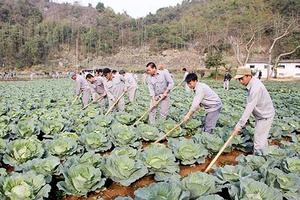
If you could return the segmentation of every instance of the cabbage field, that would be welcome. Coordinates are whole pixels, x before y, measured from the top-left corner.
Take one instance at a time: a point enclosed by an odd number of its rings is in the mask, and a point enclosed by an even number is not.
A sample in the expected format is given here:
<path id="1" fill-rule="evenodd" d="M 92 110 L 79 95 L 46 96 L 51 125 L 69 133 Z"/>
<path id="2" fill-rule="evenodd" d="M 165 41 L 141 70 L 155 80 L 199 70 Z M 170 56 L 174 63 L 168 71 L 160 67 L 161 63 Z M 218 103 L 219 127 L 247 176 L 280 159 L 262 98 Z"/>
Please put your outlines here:
<path id="1" fill-rule="evenodd" d="M 208 174 L 204 170 L 192 171 L 183 176 L 180 170 L 195 168 L 208 162 L 216 155 L 231 134 L 244 109 L 246 101 L 246 90 L 236 81 L 231 81 L 230 91 L 223 90 L 223 83 L 207 80 L 203 81 L 216 91 L 222 100 L 223 106 L 217 126 L 212 135 L 200 131 L 205 112 L 202 110 L 194 114 L 190 120 L 175 130 L 166 140 L 159 143 L 153 143 L 180 122 L 188 111 L 194 92 L 186 93 L 184 87 L 179 87 L 172 92 L 170 113 L 167 120 L 158 122 L 155 126 L 149 125 L 146 117 L 134 127 L 134 123 L 149 107 L 149 93 L 146 85 L 139 85 L 136 103 L 129 103 L 127 95 L 125 112 L 105 114 L 109 107 L 101 108 L 95 103 L 83 111 L 80 100 L 71 106 L 75 93 L 75 82 L 69 79 L 45 79 L 36 81 L 0 82 L 1 93 L 0 98 L 0 199 L 26 200 L 31 199 L 107 199 L 130 200 L 165 199 L 169 200 L 192 199 L 203 200 L 236 199 L 265 199 L 279 200 L 286 199 L 293 200 L 300 199 L 300 86 L 300 82 L 265 82 L 275 106 L 276 113 L 269 141 L 273 144 L 262 150 L 256 155 L 251 154 L 253 144 L 254 118 L 250 118 L 249 123 L 232 141 L 224 153 L 225 159 L 232 151 L 239 152 L 234 166 L 229 161 L 216 164 Z M 122 193 L 123 188 L 132 188 L 132 193 Z M 115 190 L 114 196 L 107 195 L 113 185 Z M 148 183 L 143 185 L 135 184 L 144 179 Z"/>

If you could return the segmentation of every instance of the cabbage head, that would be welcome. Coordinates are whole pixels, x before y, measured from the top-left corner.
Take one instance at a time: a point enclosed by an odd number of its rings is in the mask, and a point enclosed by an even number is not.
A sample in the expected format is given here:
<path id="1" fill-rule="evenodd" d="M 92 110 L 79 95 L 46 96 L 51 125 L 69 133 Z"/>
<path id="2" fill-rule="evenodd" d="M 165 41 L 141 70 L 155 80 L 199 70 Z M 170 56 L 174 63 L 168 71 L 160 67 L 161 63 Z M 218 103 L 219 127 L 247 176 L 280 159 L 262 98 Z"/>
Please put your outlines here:
<path id="1" fill-rule="evenodd" d="M 150 174 L 155 174 L 154 179 L 157 181 L 162 181 L 167 179 L 175 175 L 179 172 L 179 168 L 178 163 L 175 163 L 176 159 L 174 155 L 171 150 L 164 146 L 163 144 L 162 144 L 155 143 L 151 144 L 147 147 L 139 154 L 139 158 L 143 161 L 144 165 L 149 169 Z"/>
<path id="2" fill-rule="evenodd" d="M 67 167 L 63 169 L 63 175 L 65 179 L 64 181 L 61 181 L 57 183 L 57 187 L 61 190 L 67 193 L 67 194 L 77 196 L 77 197 L 82 196 L 87 196 L 88 192 L 91 192 L 100 189 L 104 186 L 106 178 L 101 178 L 101 172 L 99 168 L 96 168 L 88 164 L 74 164 L 71 168 Z"/>
<path id="3" fill-rule="evenodd" d="M 138 134 L 137 134 L 132 126 L 123 125 L 118 123 L 116 123 L 111 126 L 111 135 L 112 141 L 115 146 L 120 146 L 129 145 L 135 147 L 141 146 L 141 143 L 137 141 L 138 137 Z"/>
<path id="4" fill-rule="evenodd" d="M 155 199 L 164 200 L 162 199 L 169 200 L 188 200 L 189 198 L 189 192 L 178 187 L 176 184 L 172 183 L 162 182 L 158 182 L 160 183 L 153 183 L 151 184 L 147 187 L 137 189 L 134 193 L 135 197 L 135 200 L 144 200 Z"/>
<path id="5" fill-rule="evenodd" d="M 90 133 L 88 133 L 81 135 L 80 139 L 84 146 L 87 151 L 104 152 L 108 150 L 112 147 L 112 143 L 110 140 L 109 136 L 106 134 L 105 134 L 94 132 Z"/>
<path id="6" fill-rule="evenodd" d="M 16 200 L 31 200 L 33 199 L 42 200 L 45 198 L 47 198 L 51 188 L 50 185 L 46 184 L 46 182 L 43 175 L 34 173 L 35 172 L 30 172 L 18 173 L 12 172 L 10 175 L 4 178 L 2 189 L 3 190 L 2 192 L 7 199 Z"/>
<path id="7" fill-rule="evenodd" d="M 255 200 L 259 199 L 282 200 L 283 198 L 282 194 L 276 189 L 271 187 L 270 187 L 264 183 L 256 181 L 250 178 L 241 178 L 240 183 L 237 187 L 239 188 L 237 188 L 234 186 L 229 188 L 229 192 L 230 196 L 234 199 L 245 200 Z"/>
<path id="8" fill-rule="evenodd" d="M 37 173 L 37 174 L 41 174 L 44 175 L 46 182 L 49 183 L 52 181 L 52 175 L 58 173 L 58 167 L 60 164 L 60 160 L 58 157 L 50 156 L 51 157 L 43 158 L 36 158 L 27 162 L 23 167 L 23 171 L 33 171 Z"/>
<path id="9" fill-rule="evenodd" d="M 287 173 L 292 173 L 297 174 L 300 178 L 300 161 L 299 157 L 293 157 L 291 158 L 287 158 L 282 160 L 282 165 L 283 171 L 285 171 Z"/>
<path id="10" fill-rule="evenodd" d="M 202 172 L 193 172 L 195 173 L 191 173 L 186 177 L 181 180 L 181 185 L 180 187 L 184 190 L 186 190 L 190 192 L 190 198 L 193 199 L 197 198 L 203 195 L 207 195 L 212 193 L 219 192 L 216 185 L 217 178 L 212 175 Z M 221 189 L 222 188 L 218 189 L 221 190 Z"/>
<path id="11" fill-rule="evenodd" d="M 50 155 L 56 156 L 62 159 L 73 154 L 79 150 L 77 147 L 78 146 L 76 141 L 67 137 L 63 138 L 59 138 L 51 140 L 45 140 L 45 148 Z"/>
<path id="12" fill-rule="evenodd" d="M 19 170 L 18 166 L 25 163 L 30 160 L 34 159 L 35 158 L 41 158 L 44 154 L 44 149 L 42 145 L 42 142 L 38 140 L 36 136 L 32 136 L 32 137 L 25 139 L 17 139 L 9 142 L 6 149 L 6 153 L 3 157 L 3 162 L 11 166 L 15 167 L 15 170 Z"/>
<path id="13" fill-rule="evenodd" d="M 148 124 L 140 124 L 136 129 L 136 130 L 140 137 L 141 138 L 146 141 L 154 141 L 159 138 L 163 136 L 163 133 L 159 131 L 156 127 Z"/>
<path id="14" fill-rule="evenodd" d="M 128 186 L 132 183 L 141 178 L 146 174 L 148 173 L 148 171 L 141 161 L 133 158 L 131 158 L 127 155 L 124 155 L 118 156 L 114 154 L 110 154 L 112 155 L 104 155 L 103 158 L 101 168 L 106 177 L 110 177 L 113 181 L 118 182 L 122 185 L 127 186 Z"/>
<path id="15" fill-rule="evenodd" d="M 186 165 L 190 165 L 196 163 L 204 163 L 206 158 L 208 154 L 208 152 L 202 145 L 196 144 L 193 140 L 180 137 L 182 138 L 169 138 L 168 141 L 168 146 L 174 153 L 175 157 L 181 161 L 181 164 Z"/>

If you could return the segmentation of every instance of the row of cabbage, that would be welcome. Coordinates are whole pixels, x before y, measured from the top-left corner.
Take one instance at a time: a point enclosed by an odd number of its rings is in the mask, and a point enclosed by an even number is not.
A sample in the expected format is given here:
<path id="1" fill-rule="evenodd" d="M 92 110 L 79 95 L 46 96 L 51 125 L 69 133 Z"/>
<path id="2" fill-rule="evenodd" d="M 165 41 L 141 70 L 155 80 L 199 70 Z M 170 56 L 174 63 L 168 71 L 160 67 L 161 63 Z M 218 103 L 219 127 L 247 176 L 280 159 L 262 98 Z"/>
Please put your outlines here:
<path id="1" fill-rule="evenodd" d="M 192 99 L 192 94 L 185 94 L 182 88 L 174 92 L 170 112 L 170 119 L 151 127 L 146 119 L 136 127 L 131 126 L 149 105 L 146 87 L 139 87 L 138 103 L 127 104 L 125 113 L 116 113 L 104 116 L 105 109 L 100 109 L 93 105 L 85 111 L 81 110 L 80 104 L 70 107 L 74 89 L 67 80 L 59 81 L 48 81 L 41 82 L 0 84 L 4 91 L 1 95 L 0 122 L 1 129 L 0 152 L 5 164 L 14 168 L 14 172 L 8 175 L 3 168 L 1 172 L 1 192 L 4 197 L 15 199 L 24 198 L 42 198 L 47 196 L 51 188 L 49 184 L 53 177 L 59 181 L 58 188 L 66 193 L 78 196 L 86 195 L 90 192 L 104 188 L 106 179 L 110 179 L 123 185 L 127 186 L 144 176 L 154 174 L 156 181 L 170 180 L 175 178 L 179 179 L 179 164 L 188 165 L 204 162 L 206 157 L 217 152 L 227 139 L 244 106 L 244 91 L 237 85 L 235 89 L 225 93 L 215 83 L 211 83 L 221 98 L 224 106 L 218 125 L 213 136 L 199 131 L 203 117 L 203 112 L 196 113 L 195 117 L 172 133 L 168 141 L 168 147 L 161 145 L 152 145 L 142 150 L 142 141 L 154 141 L 176 125 L 188 110 L 189 104 L 185 101 L 188 96 Z M 291 91 L 289 86 L 289 92 L 294 94 L 287 99 L 287 94 L 274 91 L 273 96 L 275 105 L 280 113 L 276 119 L 272 133 L 273 138 L 279 139 L 283 136 L 293 137 L 299 129 L 299 108 L 294 100 L 299 98 L 299 92 L 297 88 Z M 241 134 L 236 137 L 226 151 L 230 151 L 232 147 L 249 153 L 252 148 L 253 127 L 246 127 Z M 292 152 L 299 152 L 299 138 L 289 142 L 283 142 L 282 148 L 289 153 L 291 159 L 299 161 L 299 155 Z M 230 188 L 238 183 L 222 183 L 223 187 Z M 214 190 L 199 196 L 214 194 L 221 191 Z M 287 197 L 291 196 L 289 192 L 284 190 L 280 193 Z M 230 189 L 230 194 L 243 195 L 241 191 L 234 193 Z M 277 99 L 276 95 L 285 95 L 285 99 Z M 163 184 L 167 187 L 174 187 L 166 182 L 156 184 Z M 112 152 L 111 154 L 102 156 L 98 153 Z M 191 135 L 190 140 L 182 136 L 187 134 Z M 137 199 L 139 195 L 139 188 L 135 195 Z M 278 164 L 272 167 L 279 170 Z M 300 191 L 296 190 L 295 194 L 299 195 Z M 286 108 L 286 112 L 282 112 L 282 108 Z M 254 181 L 260 181 L 264 178 L 256 179 Z M 160 186 L 150 186 L 160 188 L 165 188 Z M 271 188 L 277 187 L 267 184 Z M 275 161 L 281 160 L 275 157 Z M 189 195 L 193 194 L 189 190 Z M 296 173 L 292 171 L 288 173 Z"/>

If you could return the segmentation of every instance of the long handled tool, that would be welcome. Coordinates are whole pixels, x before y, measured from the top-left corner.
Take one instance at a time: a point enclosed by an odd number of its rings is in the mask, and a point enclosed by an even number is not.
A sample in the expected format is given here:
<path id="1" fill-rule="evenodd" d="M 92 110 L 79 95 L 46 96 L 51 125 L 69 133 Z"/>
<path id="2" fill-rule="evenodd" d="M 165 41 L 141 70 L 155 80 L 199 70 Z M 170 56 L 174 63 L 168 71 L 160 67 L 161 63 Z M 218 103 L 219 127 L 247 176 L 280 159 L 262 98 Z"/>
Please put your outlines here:
<path id="1" fill-rule="evenodd" d="M 181 121 L 180 123 L 175 126 L 163 136 L 155 141 L 154 143 L 157 143 L 165 138 L 169 135 L 176 129 L 184 123 L 184 121 Z"/>
<path id="2" fill-rule="evenodd" d="M 114 107 L 125 94 L 127 92 L 123 92 L 114 103 L 108 110 L 105 115 L 106 116 Z"/>
<path id="3" fill-rule="evenodd" d="M 76 96 L 71 105 L 72 106 L 73 106 L 79 97 L 79 96 L 80 95 Z"/>
<path id="4" fill-rule="evenodd" d="M 86 109 L 87 107 L 94 103 L 103 98 L 103 96 L 99 96 L 96 100 L 91 102 L 82 108 L 82 110 Z"/>
<path id="5" fill-rule="evenodd" d="M 137 120 L 133 125 L 133 126 L 137 126 L 135 125 L 142 119 L 156 106 L 164 99 L 162 98 L 161 98 L 157 101 L 156 102 L 153 106 L 152 106 Z"/>
<path id="6" fill-rule="evenodd" d="M 213 165 L 216 161 L 218 158 L 229 144 L 235 135 L 234 132 L 233 132 L 226 142 L 218 153 L 215 157 L 211 162 L 207 168 L 206 167 L 205 172 L 208 172 Z"/>
<path id="7" fill-rule="evenodd" d="M 181 81 L 178 85 L 171 89 L 171 91 L 172 91 L 179 87 L 182 83 Z"/>

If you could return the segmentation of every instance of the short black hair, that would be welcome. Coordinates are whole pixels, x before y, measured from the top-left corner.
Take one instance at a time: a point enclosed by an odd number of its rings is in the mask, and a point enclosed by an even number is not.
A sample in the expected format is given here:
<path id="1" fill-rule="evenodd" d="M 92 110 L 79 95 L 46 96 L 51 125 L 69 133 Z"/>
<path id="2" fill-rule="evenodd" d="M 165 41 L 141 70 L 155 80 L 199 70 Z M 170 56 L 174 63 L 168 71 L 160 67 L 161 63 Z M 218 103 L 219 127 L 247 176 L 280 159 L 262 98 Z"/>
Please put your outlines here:
<path id="1" fill-rule="evenodd" d="M 104 68 L 103 71 L 103 75 L 104 77 L 109 73 L 112 71 L 108 68 Z"/>
<path id="2" fill-rule="evenodd" d="M 119 74 L 125 74 L 125 70 L 121 70 L 120 69 Z"/>
<path id="3" fill-rule="evenodd" d="M 117 71 L 116 70 L 112 70 L 112 73 L 117 73 Z"/>
<path id="4" fill-rule="evenodd" d="M 95 77 L 91 74 L 87 74 L 86 77 L 86 79 L 89 79 Z"/>
<path id="5" fill-rule="evenodd" d="M 198 81 L 198 78 L 196 74 L 194 73 L 190 73 L 186 76 L 185 81 L 187 83 L 188 83 L 192 81 Z"/>
<path id="6" fill-rule="evenodd" d="M 182 68 L 182 71 L 187 71 L 187 69 L 186 68 Z"/>
<path id="7" fill-rule="evenodd" d="M 154 62 L 149 62 L 146 66 L 146 67 L 150 66 L 151 68 L 155 68 L 156 69 L 157 68 Z"/>

